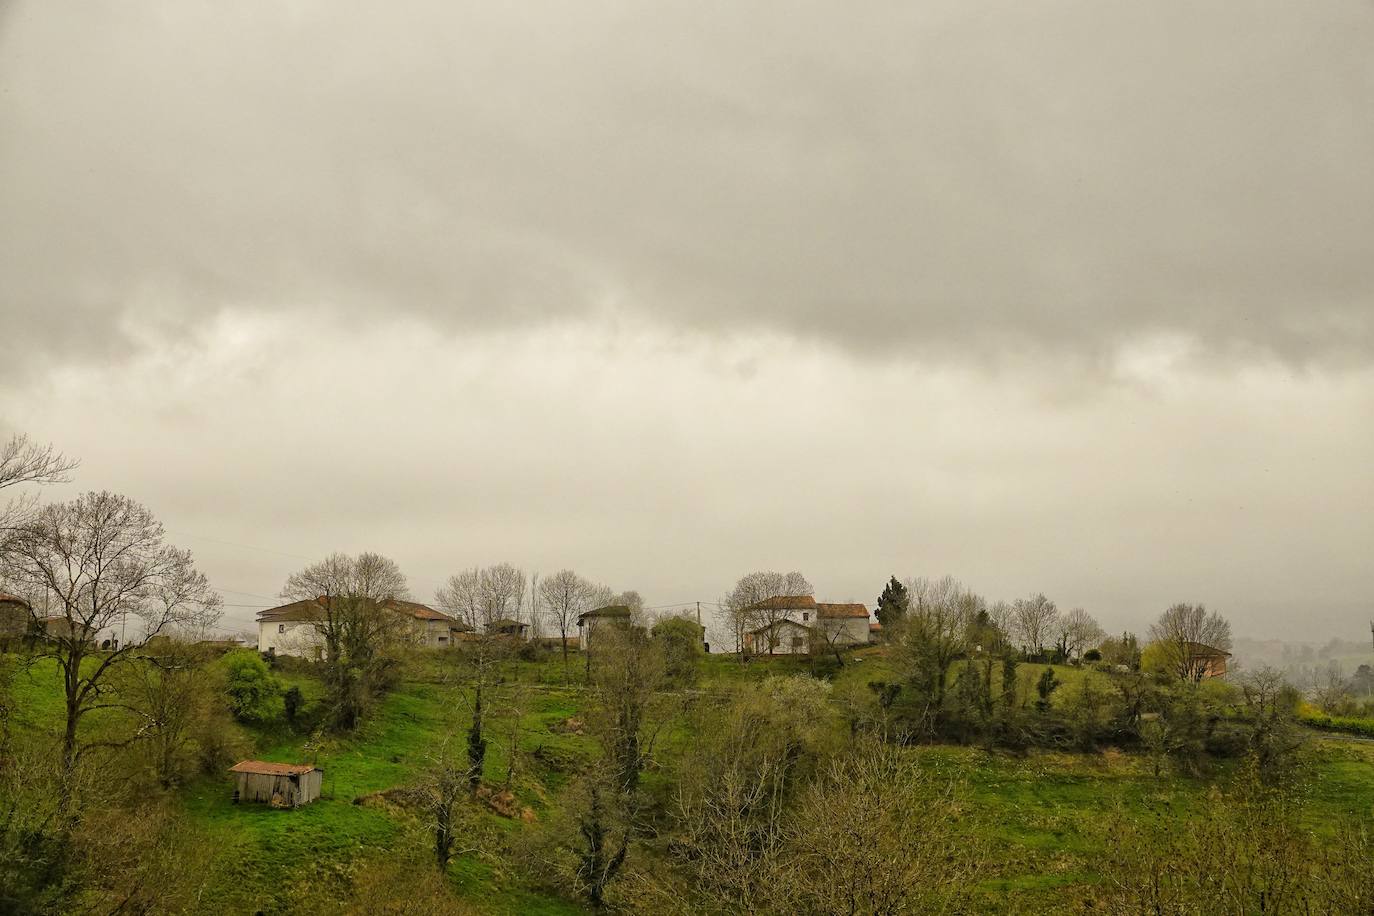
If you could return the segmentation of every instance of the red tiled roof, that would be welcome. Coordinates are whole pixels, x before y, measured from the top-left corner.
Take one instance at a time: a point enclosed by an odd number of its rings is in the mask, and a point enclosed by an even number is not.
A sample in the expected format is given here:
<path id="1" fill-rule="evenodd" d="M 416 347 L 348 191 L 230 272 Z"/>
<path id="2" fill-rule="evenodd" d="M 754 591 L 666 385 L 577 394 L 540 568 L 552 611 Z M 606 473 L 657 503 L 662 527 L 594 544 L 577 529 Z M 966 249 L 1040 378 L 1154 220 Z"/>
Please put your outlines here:
<path id="1" fill-rule="evenodd" d="M 807 595 L 803 596 L 773 596 L 750 605 L 746 609 L 771 610 L 808 610 L 818 607 L 813 596 Z"/>
<path id="2" fill-rule="evenodd" d="M 0 603 L 16 603 L 22 605 L 27 608 L 31 608 L 33 606 L 24 598 L 6 593 L 0 592 Z"/>
<path id="3" fill-rule="evenodd" d="M 824 619 L 847 618 L 868 618 L 869 614 L 867 607 L 863 604 L 851 603 L 820 603 L 815 605 L 818 611 L 818 616 Z"/>
<path id="4" fill-rule="evenodd" d="M 387 606 L 399 612 L 405 613 L 422 620 L 427 620 L 457 622 L 455 618 L 449 615 L 422 604 L 398 599 L 393 599 L 387 602 Z"/>
<path id="5" fill-rule="evenodd" d="M 249 760 L 238 762 L 229 771 L 262 775 L 300 775 L 314 771 L 316 767 L 312 764 L 288 764 Z"/>
<path id="6" fill-rule="evenodd" d="M 870 631 L 879 631 L 883 628 L 880 622 L 873 621 L 869 623 L 869 627 Z"/>
<path id="7" fill-rule="evenodd" d="M 1190 656 L 1195 658 L 1208 657 L 1231 657 L 1231 653 L 1200 643 L 1190 641 L 1186 643 L 1187 648 Z"/>
<path id="8" fill-rule="evenodd" d="M 257 617 L 258 621 L 278 621 L 319 620 L 323 614 L 323 607 L 320 599 L 311 600 L 307 599 L 264 610 L 258 612 Z"/>

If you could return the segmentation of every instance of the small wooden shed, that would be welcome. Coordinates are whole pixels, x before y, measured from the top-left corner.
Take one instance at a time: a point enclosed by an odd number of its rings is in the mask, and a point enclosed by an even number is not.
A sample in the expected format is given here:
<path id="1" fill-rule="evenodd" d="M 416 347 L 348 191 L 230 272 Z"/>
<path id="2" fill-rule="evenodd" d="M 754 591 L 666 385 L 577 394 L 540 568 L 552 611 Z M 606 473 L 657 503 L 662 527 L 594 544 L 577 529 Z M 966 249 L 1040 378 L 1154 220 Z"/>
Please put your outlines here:
<path id="1" fill-rule="evenodd" d="M 320 796 L 323 771 L 312 764 L 288 764 L 249 760 L 237 763 L 230 770 L 235 776 L 234 802 L 246 801 L 267 803 L 277 807 L 295 807 L 312 802 Z"/>

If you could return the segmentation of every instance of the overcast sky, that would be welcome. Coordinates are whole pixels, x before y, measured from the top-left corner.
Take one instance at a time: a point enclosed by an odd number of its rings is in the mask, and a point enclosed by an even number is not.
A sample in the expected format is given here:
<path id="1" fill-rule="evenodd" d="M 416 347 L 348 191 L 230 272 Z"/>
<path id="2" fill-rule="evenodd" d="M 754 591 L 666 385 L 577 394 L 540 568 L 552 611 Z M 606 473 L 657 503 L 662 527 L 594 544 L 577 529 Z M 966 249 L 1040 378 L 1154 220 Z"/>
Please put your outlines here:
<path id="1" fill-rule="evenodd" d="M 750 569 L 803 570 L 823 600 L 874 602 L 887 576 L 954 574 L 993 599 L 1044 591 L 1065 608 L 1083 605 L 1111 629 L 1139 629 L 1173 601 L 1202 601 L 1231 618 L 1238 636 L 1364 639 L 1374 602 L 1374 4 L 1365 0 L 1040 0 L 928 0 L 922 3 L 454 2 L 22 0 L 0 4 L 0 429 L 25 431 L 82 458 L 75 490 L 113 488 L 149 505 L 225 594 L 231 627 L 244 627 L 296 568 L 331 551 L 378 550 L 399 560 L 421 601 L 452 571 L 505 560 L 545 573 L 567 566 L 658 604 L 717 599 Z"/>

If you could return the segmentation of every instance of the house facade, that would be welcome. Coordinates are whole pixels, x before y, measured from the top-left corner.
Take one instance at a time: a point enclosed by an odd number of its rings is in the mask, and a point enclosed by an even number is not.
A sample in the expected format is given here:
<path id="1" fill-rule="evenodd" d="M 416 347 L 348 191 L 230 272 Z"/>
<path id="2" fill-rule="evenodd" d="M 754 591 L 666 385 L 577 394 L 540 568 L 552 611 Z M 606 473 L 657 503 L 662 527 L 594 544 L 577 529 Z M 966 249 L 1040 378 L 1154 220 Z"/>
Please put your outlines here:
<path id="1" fill-rule="evenodd" d="M 259 612 L 257 616 L 259 629 L 258 640 L 258 652 L 271 655 L 285 655 L 319 660 L 323 654 L 323 637 L 321 626 L 325 616 L 322 598 L 310 600 L 303 600 Z"/>
<path id="2" fill-rule="evenodd" d="M 1198 642 L 1188 642 L 1185 646 L 1189 674 L 1194 681 L 1225 676 L 1228 669 L 1228 663 L 1231 653 Z"/>
<path id="3" fill-rule="evenodd" d="M 323 657 L 324 645 L 323 626 L 328 599 L 323 596 L 315 599 L 307 599 L 258 612 L 258 652 L 316 659 Z M 398 599 L 391 599 L 383 603 L 383 607 L 405 618 L 409 625 L 412 640 L 415 644 L 432 648 L 451 648 L 471 627 L 455 618 L 422 604 Z"/>
<path id="4" fill-rule="evenodd" d="M 631 623 L 632 611 L 628 606 L 612 605 L 591 610 L 579 615 L 576 622 L 578 631 L 578 647 L 585 651 L 593 640 L 597 630 L 609 626 L 627 626 Z"/>
<path id="5" fill-rule="evenodd" d="M 414 641 L 419 645 L 431 648 L 449 648 L 458 642 L 462 635 L 473 631 L 469 625 L 449 615 L 419 603 L 395 599 L 386 603 L 388 607 L 408 617 L 411 621 Z"/>
<path id="6" fill-rule="evenodd" d="M 749 622 L 743 635 L 744 651 L 755 654 L 799 654 L 868 644 L 870 640 L 870 615 L 866 606 L 858 603 L 817 603 L 813 596 L 774 596 L 743 609 Z"/>

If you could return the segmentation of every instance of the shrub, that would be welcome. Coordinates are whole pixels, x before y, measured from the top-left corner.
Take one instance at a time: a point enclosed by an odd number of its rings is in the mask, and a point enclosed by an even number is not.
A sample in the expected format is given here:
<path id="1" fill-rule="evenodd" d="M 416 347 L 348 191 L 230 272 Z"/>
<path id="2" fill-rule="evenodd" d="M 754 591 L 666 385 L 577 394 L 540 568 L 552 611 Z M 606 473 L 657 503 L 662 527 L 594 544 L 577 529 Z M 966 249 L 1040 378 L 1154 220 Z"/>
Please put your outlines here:
<path id="1" fill-rule="evenodd" d="M 294 725 L 305 703 L 305 697 L 298 686 L 293 685 L 285 693 L 283 698 L 286 718 L 288 722 Z"/>
<path id="2" fill-rule="evenodd" d="M 236 718 L 248 722 L 266 722 L 278 716 L 281 706 L 281 684 L 271 673 L 259 654 L 248 649 L 226 653 L 223 662 L 226 678 L 226 691 L 229 695 L 231 708 Z"/>
<path id="3" fill-rule="evenodd" d="M 704 653 L 701 628 L 693 621 L 682 617 L 670 617 L 656 622 L 651 631 L 653 638 L 659 645 L 663 654 L 665 667 L 665 682 L 668 686 L 680 688 L 694 686 L 697 681 L 700 660 Z"/>

